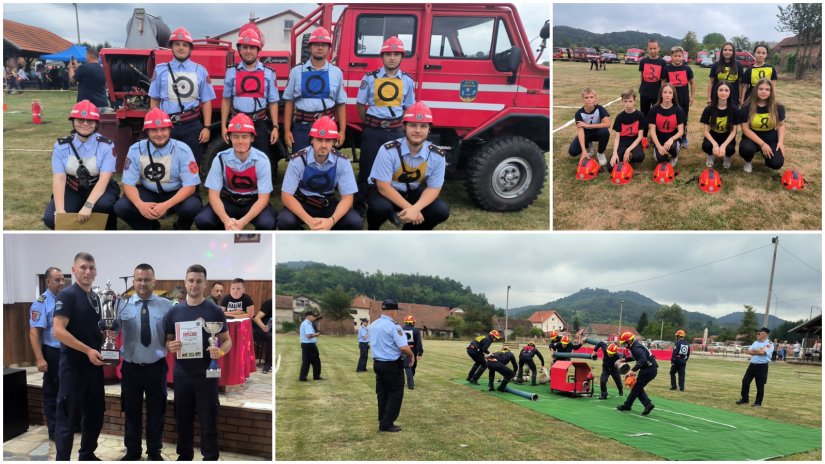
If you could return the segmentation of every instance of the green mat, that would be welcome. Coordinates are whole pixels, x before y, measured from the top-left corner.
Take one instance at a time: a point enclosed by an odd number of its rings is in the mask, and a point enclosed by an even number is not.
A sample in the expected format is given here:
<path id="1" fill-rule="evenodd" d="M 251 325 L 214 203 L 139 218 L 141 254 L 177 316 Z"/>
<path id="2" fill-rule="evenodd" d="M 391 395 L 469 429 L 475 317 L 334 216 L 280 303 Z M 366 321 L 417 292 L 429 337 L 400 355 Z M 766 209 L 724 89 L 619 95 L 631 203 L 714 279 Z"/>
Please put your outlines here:
<path id="1" fill-rule="evenodd" d="M 649 416 L 641 416 L 642 406 L 637 400 L 630 412 L 621 412 L 615 408 L 625 399 L 615 395 L 615 390 L 611 390 L 608 400 L 597 400 L 599 386 L 595 386 L 596 396 L 575 398 L 550 392 L 547 385 L 536 386 L 511 384 L 514 388 L 539 395 L 539 401 L 532 401 L 510 393 L 488 392 L 486 381 L 478 386 L 469 384 L 463 379 L 452 382 L 519 404 L 524 407 L 569 423 L 668 460 L 763 460 L 821 448 L 822 430 L 782 423 L 709 407 L 656 397 L 652 399 L 656 407 Z"/>

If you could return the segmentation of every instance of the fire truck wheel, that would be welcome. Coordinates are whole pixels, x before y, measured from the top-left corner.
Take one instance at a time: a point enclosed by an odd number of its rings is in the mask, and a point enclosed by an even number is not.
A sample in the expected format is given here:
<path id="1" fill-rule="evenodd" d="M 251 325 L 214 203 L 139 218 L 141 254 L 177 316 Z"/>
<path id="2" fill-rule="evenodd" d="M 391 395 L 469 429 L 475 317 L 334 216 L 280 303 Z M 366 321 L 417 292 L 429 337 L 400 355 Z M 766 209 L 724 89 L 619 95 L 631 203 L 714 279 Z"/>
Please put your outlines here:
<path id="1" fill-rule="evenodd" d="M 484 210 L 502 212 L 520 211 L 531 205 L 542 191 L 548 170 L 541 149 L 533 142 L 521 136 L 506 136 L 492 140 L 484 145 L 469 162 L 466 187 L 471 200 Z"/>
<path id="2" fill-rule="evenodd" d="M 211 167 L 212 162 L 218 153 L 229 148 L 229 145 L 221 139 L 219 131 L 216 136 L 211 140 L 207 146 L 202 161 L 202 165 L 200 170 L 200 174 L 202 182 L 205 182 L 206 177 Z"/>

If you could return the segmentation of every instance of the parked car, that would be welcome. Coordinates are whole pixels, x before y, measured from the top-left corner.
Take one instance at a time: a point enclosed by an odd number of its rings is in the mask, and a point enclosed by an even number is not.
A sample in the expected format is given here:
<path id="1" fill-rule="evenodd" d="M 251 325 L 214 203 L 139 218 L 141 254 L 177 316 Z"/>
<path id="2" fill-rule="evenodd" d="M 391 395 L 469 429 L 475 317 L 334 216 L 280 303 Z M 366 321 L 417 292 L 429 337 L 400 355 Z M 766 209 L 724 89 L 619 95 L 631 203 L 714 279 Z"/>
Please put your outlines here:
<path id="1" fill-rule="evenodd" d="M 570 61 L 570 51 L 568 48 L 560 47 L 553 47 L 553 60 L 565 60 Z"/>
<path id="2" fill-rule="evenodd" d="M 614 53 L 602 53 L 601 56 L 601 60 L 605 62 L 606 63 L 615 63 L 619 62 L 619 60 L 618 56 Z"/>
<path id="3" fill-rule="evenodd" d="M 624 62 L 626 64 L 634 64 L 638 65 L 638 64 L 644 56 L 644 50 L 636 48 L 631 48 L 626 51 Z"/>
<path id="4" fill-rule="evenodd" d="M 742 64 L 743 67 L 746 68 L 752 67 L 755 63 L 755 59 L 751 53 L 747 51 L 738 51 L 735 55 L 737 61 Z"/>
<path id="5" fill-rule="evenodd" d="M 585 61 L 583 62 L 591 61 L 595 59 L 598 59 L 599 55 L 595 48 L 589 47 L 578 47 L 571 49 L 571 56 L 573 61 Z"/>
<path id="6" fill-rule="evenodd" d="M 650 343 L 649 347 L 652 349 L 665 350 L 672 349 L 675 343 L 671 341 L 661 340 L 654 340 Z"/>
<path id="7" fill-rule="evenodd" d="M 703 68 L 711 68 L 713 64 L 713 62 L 712 58 L 708 57 L 703 57 L 700 63 L 700 67 Z"/>

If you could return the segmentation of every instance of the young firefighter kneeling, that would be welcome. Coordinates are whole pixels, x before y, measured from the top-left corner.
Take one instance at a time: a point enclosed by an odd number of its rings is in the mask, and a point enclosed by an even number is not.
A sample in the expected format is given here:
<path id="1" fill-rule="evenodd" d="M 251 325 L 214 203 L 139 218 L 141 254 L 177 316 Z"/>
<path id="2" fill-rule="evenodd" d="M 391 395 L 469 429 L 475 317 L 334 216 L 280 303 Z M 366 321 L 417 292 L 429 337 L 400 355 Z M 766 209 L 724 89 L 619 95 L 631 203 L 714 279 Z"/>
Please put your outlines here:
<path id="1" fill-rule="evenodd" d="M 438 198 L 444 179 L 446 163 L 443 150 L 426 141 L 433 121 L 431 110 L 421 102 L 417 102 L 405 111 L 403 118 L 405 137 L 385 144 L 379 149 L 369 177 L 370 187 L 367 200 L 368 207 L 367 216 L 369 230 L 378 230 L 382 224 L 397 212 L 398 221 L 403 224 L 404 230 L 431 230 L 449 218 L 449 209 L 446 203 Z"/>
<path id="2" fill-rule="evenodd" d="M 227 131 L 230 135 L 232 148 L 219 152 L 212 162 L 205 184 L 208 189 L 209 204 L 195 217 L 195 225 L 202 230 L 243 230 L 251 221 L 257 230 L 275 230 L 278 215 L 268 201 L 273 190 L 269 158 L 262 152 L 251 146 L 256 133 L 252 120 L 246 115 L 241 113 L 232 118 Z"/>
<path id="3" fill-rule="evenodd" d="M 314 122 L 309 132 L 310 146 L 298 151 L 292 156 L 286 171 L 281 189 L 281 198 L 285 208 L 280 211 L 278 225 L 280 230 L 301 230 L 304 223 L 312 230 L 360 230 L 363 226 L 363 219 L 352 209 L 354 196 L 358 189 L 350 161 L 334 148 L 334 144 L 338 139 L 338 127 L 336 122 L 327 116 L 323 116 Z M 339 201 L 335 196 L 336 185 L 341 197 Z"/>

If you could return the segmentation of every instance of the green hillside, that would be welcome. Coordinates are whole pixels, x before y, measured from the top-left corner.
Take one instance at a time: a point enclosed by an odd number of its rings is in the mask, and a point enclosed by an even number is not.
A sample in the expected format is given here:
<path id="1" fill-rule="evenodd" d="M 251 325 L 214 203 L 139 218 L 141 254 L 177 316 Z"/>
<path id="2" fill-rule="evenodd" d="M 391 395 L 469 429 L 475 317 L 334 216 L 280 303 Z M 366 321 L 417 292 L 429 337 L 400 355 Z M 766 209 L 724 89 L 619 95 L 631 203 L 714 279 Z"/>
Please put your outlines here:
<path id="1" fill-rule="evenodd" d="M 627 31 L 596 34 L 585 30 L 564 26 L 553 26 L 553 47 L 594 47 L 599 49 L 606 48 L 611 50 L 623 52 L 630 48 L 638 48 L 645 49 L 649 38 L 659 39 L 660 49 L 665 50 L 677 45 L 681 45 L 681 39 L 656 34 L 652 34 L 636 31 Z"/>

